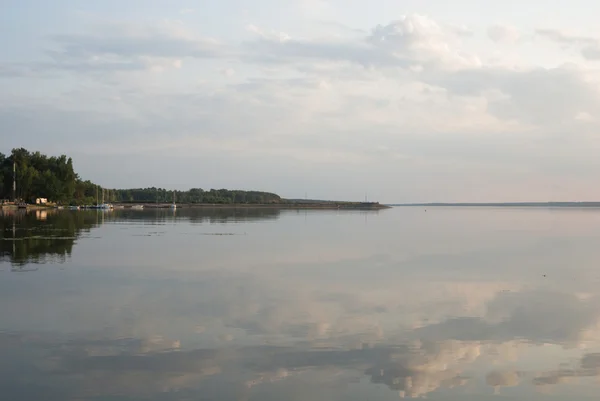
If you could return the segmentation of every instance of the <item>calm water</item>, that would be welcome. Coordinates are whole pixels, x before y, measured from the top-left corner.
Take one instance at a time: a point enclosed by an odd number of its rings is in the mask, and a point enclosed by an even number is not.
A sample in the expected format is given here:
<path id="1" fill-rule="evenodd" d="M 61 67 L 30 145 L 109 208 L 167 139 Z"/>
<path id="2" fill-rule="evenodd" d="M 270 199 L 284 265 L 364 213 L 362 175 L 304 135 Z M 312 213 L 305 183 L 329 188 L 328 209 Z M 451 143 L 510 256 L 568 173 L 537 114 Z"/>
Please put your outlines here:
<path id="1" fill-rule="evenodd" d="M 390 400 L 423 397 L 433 400 L 595 400 L 600 388 L 600 210 L 548 209 L 405 208 L 374 212 L 243 210 L 198 210 L 32 213 L 0 216 L 0 400 L 98 400 L 308 400 Z"/>

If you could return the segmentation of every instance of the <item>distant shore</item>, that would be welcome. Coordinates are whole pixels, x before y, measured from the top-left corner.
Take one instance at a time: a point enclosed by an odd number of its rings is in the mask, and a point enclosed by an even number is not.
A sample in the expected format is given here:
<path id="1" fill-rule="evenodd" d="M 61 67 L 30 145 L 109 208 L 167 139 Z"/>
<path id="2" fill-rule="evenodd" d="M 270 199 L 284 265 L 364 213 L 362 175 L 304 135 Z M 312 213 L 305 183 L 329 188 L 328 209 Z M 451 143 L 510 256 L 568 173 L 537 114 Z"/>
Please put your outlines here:
<path id="1" fill-rule="evenodd" d="M 526 207 L 549 208 L 600 208 L 600 202 L 596 201 L 585 201 L 581 202 L 517 202 L 495 203 L 420 203 L 398 204 L 391 204 L 388 206 L 397 207 L 508 207 Z"/>
<path id="2" fill-rule="evenodd" d="M 332 202 L 328 203 L 281 203 L 259 204 L 207 204 L 193 203 L 189 204 L 179 203 L 176 204 L 177 208 L 208 208 L 231 209 L 271 208 L 272 209 L 288 209 L 341 210 L 376 210 L 389 209 L 390 206 L 374 203 Z M 146 209 L 161 208 L 169 208 L 172 204 L 138 203 L 114 203 L 114 206 L 128 208 L 137 205 L 143 205 Z"/>
<path id="3" fill-rule="evenodd" d="M 390 206 L 375 203 L 330 202 L 326 203 L 282 203 L 260 204 L 210 204 L 188 203 L 176 203 L 177 209 L 254 209 L 258 208 L 265 209 L 285 209 L 294 210 L 298 209 L 307 210 L 378 210 L 389 209 Z M 113 203 L 113 206 L 118 209 L 129 209 L 135 206 L 142 206 L 146 209 L 170 209 L 171 203 L 142 203 Z M 28 210 L 42 210 L 55 209 L 55 206 L 37 205 L 30 204 L 25 208 Z M 17 210 L 17 205 L 3 205 L 2 210 Z M 66 205 L 65 209 L 69 209 Z"/>

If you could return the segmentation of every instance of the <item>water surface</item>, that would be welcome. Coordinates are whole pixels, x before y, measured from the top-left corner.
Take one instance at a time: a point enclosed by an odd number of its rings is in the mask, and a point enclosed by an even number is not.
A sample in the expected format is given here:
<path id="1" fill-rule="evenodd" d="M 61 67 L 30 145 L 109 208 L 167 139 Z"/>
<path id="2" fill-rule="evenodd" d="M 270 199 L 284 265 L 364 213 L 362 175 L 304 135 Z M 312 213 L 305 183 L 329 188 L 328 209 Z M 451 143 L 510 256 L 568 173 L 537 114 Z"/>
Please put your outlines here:
<path id="1" fill-rule="evenodd" d="M 0 218 L 0 400 L 292 400 L 389 400 L 424 397 L 434 400 L 595 400 L 600 389 L 600 209 L 398 208 L 379 212 L 197 209 L 97 212 L 59 212 L 3 213 Z"/>

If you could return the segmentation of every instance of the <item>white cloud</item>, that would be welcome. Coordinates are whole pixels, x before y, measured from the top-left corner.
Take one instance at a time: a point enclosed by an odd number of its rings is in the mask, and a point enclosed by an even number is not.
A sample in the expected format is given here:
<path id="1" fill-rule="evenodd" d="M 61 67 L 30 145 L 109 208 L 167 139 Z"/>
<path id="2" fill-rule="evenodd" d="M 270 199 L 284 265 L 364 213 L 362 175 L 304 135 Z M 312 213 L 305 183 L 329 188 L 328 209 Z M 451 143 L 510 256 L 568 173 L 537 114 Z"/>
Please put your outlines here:
<path id="1" fill-rule="evenodd" d="M 267 32 L 253 25 L 248 26 L 248 30 L 257 33 L 262 39 L 257 42 L 250 42 L 246 45 L 250 53 L 246 56 L 254 62 L 265 63 L 295 63 L 301 60 L 345 62 L 355 63 L 370 68 L 390 67 L 404 68 L 419 63 L 427 63 L 443 67 L 454 68 L 480 65 L 481 63 L 477 56 L 463 51 L 457 45 L 458 38 L 461 36 L 460 31 L 453 27 L 443 27 L 429 17 L 418 15 L 408 15 L 384 25 L 377 25 L 368 36 L 357 39 L 339 38 L 318 39 L 296 38 L 284 33 Z"/>
<path id="2" fill-rule="evenodd" d="M 367 40 L 375 46 L 385 48 L 392 52 L 399 52 L 414 61 L 442 63 L 464 67 L 480 65 L 477 56 L 461 54 L 460 50 L 456 45 L 453 35 L 457 33 L 457 29 L 445 29 L 432 19 L 426 16 L 416 15 L 409 15 L 385 25 L 379 25 L 374 28 Z"/>
<path id="3" fill-rule="evenodd" d="M 254 25 L 250 24 L 245 28 L 249 31 L 259 36 L 263 39 L 268 40 L 279 42 L 282 43 L 292 38 L 289 35 L 283 32 L 265 31 Z"/>
<path id="4" fill-rule="evenodd" d="M 518 41 L 521 35 L 518 29 L 512 26 L 504 25 L 495 25 L 488 28 L 488 37 L 495 42 L 502 42 L 513 43 Z"/>
<path id="5" fill-rule="evenodd" d="M 221 70 L 221 74 L 227 77 L 231 77 L 235 75 L 235 71 L 233 68 L 229 67 Z"/>
<path id="6" fill-rule="evenodd" d="M 0 115 L 9 130 L 17 126 L 31 138 L 42 137 L 47 131 L 69 133 L 57 122 L 66 111 L 80 116 L 68 124 L 80 130 L 94 130 L 95 113 L 106 115 L 113 125 L 124 127 L 133 144 L 140 137 L 150 135 L 158 142 L 181 147 L 181 153 L 199 147 L 243 150 L 248 154 L 288 155 L 284 162 L 342 164 L 367 167 L 372 170 L 402 159 L 403 171 L 417 166 L 435 171 L 441 164 L 463 174 L 475 165 L 481 171 L 494 171 L 497 177 L 541 168 L 526 156 L 532 147 L 495 157 L 499 144 L 509 135 L 531 144 L 544 137 L 543 166 L 552 165 L 552 155 L 563 154 L 564 175 L 579 179 L 584 164 L 590 168 L 596 164 L 591 158 L 574 156 L 578 151 L 586 154 L 599 146 L 592 133 L 600 127 L 592 112 L 600 107 L 599 74 L 587 64 L 540 67 L 519 61 L 526 46 L 514 46 L 516 54 L 491 64 L 489 51 L 481 45 L 486 37 L 464 25 L 413 13 L 370 28 L 332 35 L 282 25 L 275 29 L 259 20 L 247 26 L 239 41 L 210 39 L 211 32 L 198 32 L 191 23 L 176 21 L 134 22 L 96 21 L 84 30 L 49 36 L 50 57 L 30 63 L 0 63 L 0 75 L 6 78 L 12 98 Z M 536 33 L 562 45 L 580 46 L 589 59 L 595 58 L 593 37 L 568 35 L 558 30 L 540 30 Z M 519 39 L 519 29 L 508 25 L 489 28 L 492 38 L 508 43 Z M 439 152 L 427 138 L 461 144 L 461 158 Z M 27 110 L 57 123 L 43 125 L 26 122 L 19 110 Z M 24 95 L 18 80 L 25 77 L 39 84 Z M 50 93 L 37 90 L 48 79 L 56 79 L 56 90 Z M 76 134 L 71 146 L 86 138 Z M 466 144 L 474 141 L 479 144 L 470 149 Z M 165 131 L 182 142 L 165 137 Z M 119 98 L 119 104 L 105 100 Z M 505 178 L 500 186 L 514 180 Z M 42 112 L 32 111 L 50 105 Z"/>
<path id="7" fill-rule="evenodd" d="M 593 122 L 595 119 L 592 115 L 586 112 L 579 112 L 575 115 L 575 119 L 578 121 L 585 122 Z"/>
<path id="8" fill-rule="evenodd" d="M 455 25 L 451 24 L 447 26 L 451 31 L 460 36 L 467 37 L 471 37 L 475 34 L 473 30 L 466 25 L 463 24 L 459 25 Z"/>

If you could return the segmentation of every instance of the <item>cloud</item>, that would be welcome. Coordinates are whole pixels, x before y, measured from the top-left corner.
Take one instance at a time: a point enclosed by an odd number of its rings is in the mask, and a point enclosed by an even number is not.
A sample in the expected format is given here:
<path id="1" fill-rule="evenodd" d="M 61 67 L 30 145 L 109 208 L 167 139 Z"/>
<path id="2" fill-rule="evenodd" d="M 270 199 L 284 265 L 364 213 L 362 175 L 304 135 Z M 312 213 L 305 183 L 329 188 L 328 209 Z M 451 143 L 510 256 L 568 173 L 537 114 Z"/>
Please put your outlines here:
<path id="1" fill-rule="evenodd" d="M 250 59 L 256 62 L 291 62 L 302 59 L 356 63 L 363 66 L 408 68 L 417 63 L 433 63 L 437 65 L 452 67 L 470 65 L 480 65 L 477 57 L 453 49 L 450 43 L 454 40 L 454 36 L 461 36 L 463 29 L 443 27 L 431 18 L 415 14 L 402 17 L 385 25 L 378 25 L 365 37 L 360 40 L 337 39 L 317 40 L 294 38 L 287 34 L 274 32 L 268 33 L 252 25 L 248 28 L 259 35 L 261 40 L 247 43 Z"/>
<path id="2" fill-rule="evenodd" d="M 475 34 L 473 30 L 466 25 L 462 24 L 464 25 L 448 25 L 448 27 L 451 31 L 457 35 L 464 37 L 471 37 Z"/>
<path id="3" fill-rule="evenodd" d="M 572 368 L 565 367 L 558 370 L 540 373 L 533 379 L 533 385 L 540 386 L 554 385 L 573 381 L 581 378 L 600 377 L 600 354 L 595 353 L 591 353 L 583 356 L 579 363 L 579 366 Z"/>
<path id="4" fill-rule="evenodd" d="M 412 169 L 454 171 L 455 180 L 472 180 L 474 175 L 502 178 L 503 183 L 491 181 L 477 189 L 489 198 L 519 193 L 530 185 L 515 186 L 528 170 L 538 169 L 534 161 L 544 157 L 550 166 L 552 155 L 562 154 L 561 175 L 573 174 L 562 193 L 582 193 L 571 186 L 582 177 L 572 171 L 590 171 L 596 163 L 592 158 L 574 156 L 581 147 L 584 153 L 593 150 L 598 121 L 589 118 L 600 105 L 597 74 L 585 64 L 544 67 L 528 66 L 518 60 L 510 65 L 503 61 L 490 64 L 488 49 L 477 49 L 477 36 L 462 24 L 451 24 L 420 14 L 410 14 L 360 31 L 338 31 L 333 35 L 282 24 L 279 30 L 261 28 L 265 21 L 255 21 L 239 39 L 222 42 L 196 31 L 194 26 L 178 21 L 95 21 L 82 30 L 50 35 L 45 60 L 0 64 L 0 76 L 5 77 L 11 102 L 5 101 L 0 115 L 10 130 L 17 125 L 23 134 L 19 141 L 33 143 L 50 131 L 77 138 L 67 146 L 79 150 L 87 136 L 68 132 L 99 132 L 99 123 L 123 134 L 105 147 L 107 152 L 117 152 L 117 144 L 136 143 L 144 135 L 180 154 L 210 148 L 222 152 L 241 151 L 254 157 L 282 157 L 288 171 L 322 165 L 342 172 L 362 166 L 364 185 L 373 185 L 376 170 L 388 163 L 397 167 L 393 174 L 405 174 Z M 429 189 L 389 189 L 389 193 L 438 192 L 437 199 L 459 196 L 459 187 L 444 180 Z M 530 149 L 511 149 L 506 140 L 510 136 L 530 145 L 540 137 L 548 138 L 532 160 Z M 541 190 L 542 183 L 558 179 L 537 171 L 536 195 L 551 196 Z M 504 25 L 495 38 L 508 41 L 514 32 Z M 439 140 L 454 147 L 461 156 L 438 150 Z M 39 124 L 24 117 L 30 112 L 53 123 Z M 56 91 L 39 91 L 46 80 L 55 80 Z M 25 92 L 20 88 L 25 77 L 35 87 Z M 500 156 L 495 151 L 502 142 L 505 150 Z M 69 129 L 58 118 L 69 118 Z M 590 47 L 588 58 L 595 57 Z"/>
<path id="5" fill-rule="evenodd" d="M 235 75 L 235 71 L 234 69 L 229 67 L 221 70 L 221 74 L 222 74 L 227 77 L 231 77 Z"/>
<path id="6" fill-rule="evenodd" d="M 593 45 L 598 43 L 598 39 L 587 36 L 573 35 L 562 31 L 557 29 L 536 29 L 536 34 L 563 45 L 572 45 L 576 44 Z"/>
<path id="7" fill-rule="evenodd" d="M 433 74 L 426 78 L 430 83 L 447 89 L 456 95 L 469 96 L 485 96 L 487 100 L 487 110 L 499 118 L 506 120 L 514 120 L 533 125 L 553 127 L 572 123 L 580 112 L 590 112 L 600 107 L 600 93 L 596 84 L 588 81 L 584 72 L 574 67 L 567 66 L 548 69 L 541 68 L 517 70 L 490 68 L 474 70 L 467 69 L 447 74 Z M 569 98 L 569 103 L 563 100 Z M 496 96 L 492 95 L 496 90 Z"/>
<path id="8" fill-rule="evenodd" d="M 326 42 L 300 39 L 294 39 L 282 33 L 278 34 L 262 35 L 260 40 L 247 43 L 246 47 L 248 51 L 245 56 L 251 62 L 263 64 L 291 64 L 303 59 L 307 60 L 322 61 L 347 62 L 359 64 L 365 67 L 376 66 L 386 66 L 399 67 L 408 66 L 408 60 L 399 55 L 395 55 L 365 43 L 350 42 L 342 40 L 335 41 L 331 40 Z"/>
<path id="9" fill-rule="evenodd" d="M 417 333 L 423 338 L 433 340 L 441 335 L 445 339 L 450 338 L 463 341 L 509 341 L 515 338 L 524 339 L 536 343 L 549 343 L 570 345 L 574 346 L 585 340 L 585 336 L 588 331 L 595 328 L 600 320 L 600 312 L 597 307 L 599 299 L 582 300 L 571 294 L 539 291 L 531 292 L 502 293 L 488 303 L 486 316 L 482 318 L 461 318 L 449 319 L 444 322 L 418 329 Z"/>
<path id="10" fill-rule="evenodd" d="M 86 396 L 107 397 L 115 394 L 131 397 L 149 397 L 168 392 L 192 394 L 203 388 L 210 388 L 218 399 L 229 399 L 229 393 L 250 394 L 257 385 L 263 385 L 262 391 L 273 392 L 280 386 L 289 391 L 294 388 L 294 380 L 298 375 L 305 384 L 311 372 L 319 377 L 310 379 L 311 387 L 320 386 L 321 379 L 329 387 L 341 377 L 341 383 L 347 382 L 347 378 L 368 375 L 373 383 L 382 383 L 408 397 L 417 398 L 439 389 L 465 385 L 469 379 L 460 375 L 461 368 L 477 359 L 482 350 L 479 345 L 453 343 L 419 346 L 412 350 L 405 346 L 392 346 L 384 345 L 374 348 L 309 350 L 301 347 L 247 346 L 236 349 L 204 349 L 178 350 L 167 347 L 144 348 L 144 344 L 157 342 L 138 338 L 118 339 L 104 338 L 97 340 L 90 338 L 65 342 L 45 336 L 33 336 L 25 334 L 13 334 L 11 338 L 0 338 L 0 353 L 3 357 L 0 368 L 4 373 L 0 381 L 4 389 L 11 381 L 17 392 L 34 382 L 38 386 L 49 386 L 48 399 L 60 399 L 59 394 L 66 392 L 71 399 Z M 19 371 L 8 368 L 16 362 L 6 350 L 10 347 L 22 352 L 27 344 L 27 351 L 19 360 Z M 27 372 L 27 380 L 15 380 L 16 376 L 22 377 L 23 372 Z M 239 366 L 248 367 L 240 371 Z"/>
<path id="11" fill-rule="evenodd" d="M 451 47 L 452 35 L 457 33 L 457 29 L 446 29 L 430 18 L 422 15 L 409 15 L 385 25 L 377 25 L 367 39 L 369 43 L 393 52 L 401 52 L 415 61 L 443 63 L 453 65 L 467 66 L 478 65 L 479 61 L 474 57 L 465 56 Z"/>
<path id="12" fill-rule="evenodd" d="M 593 61 L 600 60 L 600 42 L 596 43 L 596 44 L 586 47 L 582 48 L 582 53 L 583 57 L 589 60 Z"/>
<path id="13" fill-rule="evenodd" d="M 442 25 L 424 16 L 412 15 L 375 28 L 364 40 L 319 40 L 297 39 L 284 34 L 261 34 L 261 40 L 248 43 L 250 60 L 257 63 L 279 63 L 295 67 L 302 59 L 316 63 L 337 63 L 331 73 L 332 77 L 349 68 L 348 63 L 355 63 L 368 68 L 379 69 L 379 73 L 405 81 L 422 82 L 453 94 L 451 104 L 456 104 L 461 99 L 482 102 L 482 115 L 491 115 L 502 121 L 520 123 L 520 128 L 526 131 L 538 127 L 560 128 L 567 130 L 574 126 L 578 114 L 582 112 L 589 113 L 600 105 L 599 89 L 588 77 L 585 69 L 573 66 L 563 66 L 552 68 L 513 68 L 484 66 L 476 55 L 461 51 L 455 35 Z M 500 41 L 513 41 L 518 39 L 519 32 L 508 26 L 495 26 L 490 32 L 494 39 Z M 571 100 L 566 104 L 562 101 L 566 98 Z"/>
<path id="14" fill-rule="evenodd" d="M 518 29 L 512 26 L 504 25 L 495 25 L 488 28 L 488 37 L 495 42 L 502 42 L 513 43 L 519 40 L 520 36 L 520 33 Z"/>
<path id="15" fill-rule="evenodd" d="M 535 34 L 546 38 L 565 47 L 577 46 L 581 46 L 581 54 L 586 60 L 593 61 L 600 59 L 600 39 L 595 37 L 571 34 L 555 29 L 537 29 Z"/>
<path id="16" fill-rule="evenodd" d="M 486 383 L 493 387 L 513 387 L 519 385 L 521 373 L 514 371 L 491 371 L 486 377 Z"/>
<path id="17" fill-rule="evenodd" d="M 223 56 L 223 48 L 216 40 L 200 36 L 186 27 L 183 23 L 176 21 L 163 21 L 153 24 L 138 24 L 119 22 L 105 22 L 95 25 L 93 33 L 62 34 L 52 35 L 50 39 L 55 47 L 47 52 L 55 62 L 54 68 L 84 71 L 95 70 L 133 70 L 151 68 L 155 68 L 157 63 L 172 64 L 176 67 L 181 65 L 181 59 L 188 58 L 208 59 Z"/>

